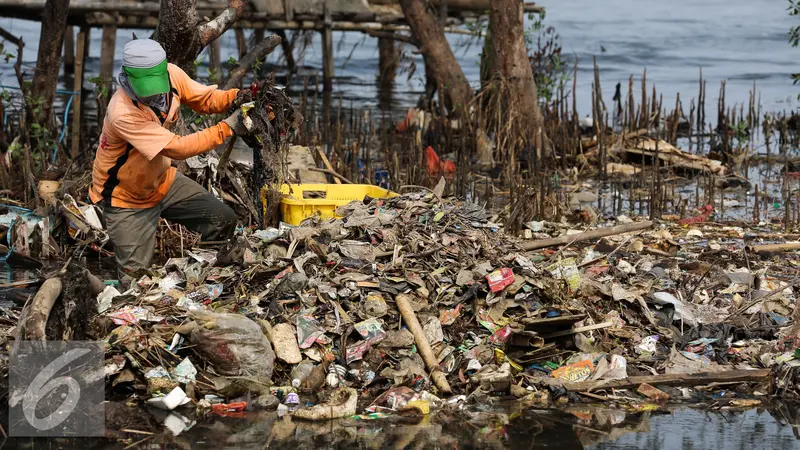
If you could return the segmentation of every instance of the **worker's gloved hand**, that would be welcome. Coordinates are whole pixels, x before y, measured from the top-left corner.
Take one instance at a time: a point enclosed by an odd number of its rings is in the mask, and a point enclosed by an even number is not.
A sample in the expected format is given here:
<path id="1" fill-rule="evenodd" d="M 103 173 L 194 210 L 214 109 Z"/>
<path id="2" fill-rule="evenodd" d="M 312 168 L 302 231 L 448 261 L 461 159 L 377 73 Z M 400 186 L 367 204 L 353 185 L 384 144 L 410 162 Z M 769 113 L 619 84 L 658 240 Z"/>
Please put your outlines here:
<path id="1" fill-rule="evenodd" d="M 241 107 L 241 105 L 252 101 L 253 97 L 252 93 L 250 89 L 240 89 L 237 93 L 229 109 L 229 113 L 233 113 L 233 112 Z"/>
<path id="2" fill-rule="evenodd" d="M 236 111 L 223 121 L 231 128 L 235 135 L 240 136 L 248 135 L 248 131 L 242 121 L 242 114 L 240 109 L 237 109 Z"/>

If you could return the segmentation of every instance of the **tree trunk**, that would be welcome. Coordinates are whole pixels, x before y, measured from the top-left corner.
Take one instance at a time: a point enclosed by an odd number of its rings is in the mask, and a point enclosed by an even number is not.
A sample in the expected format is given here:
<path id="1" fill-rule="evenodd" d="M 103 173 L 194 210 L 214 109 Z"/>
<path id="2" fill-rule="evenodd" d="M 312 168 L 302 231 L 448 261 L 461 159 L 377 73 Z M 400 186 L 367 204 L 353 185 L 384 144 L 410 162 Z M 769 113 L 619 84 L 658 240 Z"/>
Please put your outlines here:
<path id="1" fill-rule="evenodd" d="M 500 99 L 505 113 L 511 114 L 513 134 L 534 145 L 539 156 L 543 146 L 543 118 L 539 107 L 537 90 L 532 69 L 528 57 L 524 38 L 523 7 L 519 0 L 493 0 L 491 3 L 490 30 L 492 51 L 490 55 L 490 66 L 496 71 L 494 79 L 499 84 L 498 91 L 504 98 Z"/>
<path id="2" fill-rule="evenodd" d="M 179 66 L 185 71 L 191 74 L 194 70 L 194 62 L 204 48 L 230 28 L 243 12 L 247 0 L 228 0 L 228 7 L 213 20 L 201 24 L 196 8 L 197 0 L 161 0 L 161 7 L 159 13 L 159 23 L 154 37 L 165 49 L 168 61 Z"/>
<path id="3" fill-rule="evenodd" d="M 439 89 L 444 91 L 448 110 L 456 116 L 464 115 L 473 96 L 473 92 L 446 39 L 443 29 L 438 21 L 435 10 L 431 8 L 429 0 L 400 0 L 403 12 L 419 45 L 419 49 L 423 56 L 426 68 L 435 79 Z"/>
<path id="4" fill-rule="evenodd" d="M 60 67 L 62 49 L 69 5 L 69 0 L 47 0 L 45 5 L 42 19 L 38 53 L 35 73 L 34 73 L 31 93 L 34 103 L 42 102 L 37 112 L 33 113 L 33 119 L 37 124 L 48 125 L 51 115 Z"/>

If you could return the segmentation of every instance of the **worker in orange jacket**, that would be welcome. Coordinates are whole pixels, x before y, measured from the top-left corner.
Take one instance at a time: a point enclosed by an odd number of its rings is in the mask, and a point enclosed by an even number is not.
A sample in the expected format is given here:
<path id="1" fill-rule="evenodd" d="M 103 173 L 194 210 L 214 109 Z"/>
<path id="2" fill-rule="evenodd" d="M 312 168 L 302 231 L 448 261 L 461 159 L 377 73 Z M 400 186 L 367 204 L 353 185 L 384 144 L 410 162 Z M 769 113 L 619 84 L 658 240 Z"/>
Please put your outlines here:
<path id="1" fill-rule="evenodd" d="M 233 210 L 195 182 L 177 172 L 171 161 L 186 159 L 214 149 L 234 134 L 245 134 L 246 130 L 241 122 L 239 110 L 214 126 L 186 136 L 179 136 L 172 131 L 179 116 L 182 103 L 201 114 L 215 114 L 228 111 L 237 97 L 238 89 L 220 90 L 215 86 L 205 86 L 193 80 L 180 68 L 167 62 L 165 50 L 155 40 L 139 39 L 126 43 L 123 54 L 123 67 L 117 79 L 120 86 L 109 102 L 94 163 L 90 191 L 90 199 L 102 208 L 107 231 L 115 246 L 116 261 L 124 275 L 136 277 L 150 265 L 154 252 L 158 219 L 162 217 L 200 233 L 205 240 L 229 239 L 235 230 L 237 217 Z"/>

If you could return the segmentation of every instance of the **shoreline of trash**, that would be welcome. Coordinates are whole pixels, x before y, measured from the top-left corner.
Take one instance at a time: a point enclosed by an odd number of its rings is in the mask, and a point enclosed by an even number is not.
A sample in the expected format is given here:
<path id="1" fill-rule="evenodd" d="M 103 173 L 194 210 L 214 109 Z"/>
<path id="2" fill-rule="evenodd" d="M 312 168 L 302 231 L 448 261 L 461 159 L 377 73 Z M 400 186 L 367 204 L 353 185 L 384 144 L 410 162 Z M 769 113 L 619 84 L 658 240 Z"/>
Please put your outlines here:
<path id="1" fill-rule="evenodd" d="M 163 410 L 159 422 L 177 436 L 193 426 L 184 411 L 236 417 L 254 410 L 274 411 L 298 420 L 321 421 L 344 418 L 374 419 L 397 415 L 425 416 L 442 408 L 468 408 L 507 398 L 530 408 L 558 408 L 600 401 L 617 408 L 646 412 L 673 402 L 719 402 L 707 393 L 725 391 L 733 405 L 753 407 L 770 398 L 797 399 L 798 329 L 796 325 L 795 264 L 784 253 L 798 248 L 795 243 L 772 244 L 781 224 L 764 223 L 746 229 L 712 222 L 713 208 L 701 208 L 693 220 L 635 221 L 623 215 L 578 226 L 568 222 L 528 222 L 518 238 L 503 231 L 502 218 L 476 205 L 443 196 L 443 181 L 436 188 L 383 199 L 367 198 L 338 207 L 334 219 L 310 218 L 299 226 L 281 224 L 280 228 L 248 229 L 219 250 L 198 246 L 136 280 L 124 293 L 69 262 L 49 277 L 21 309 L 3 307 L 5 347 L 12 349 L 14 339 L 94 339 L 106 343 L 106 397 L 126 396 L 139 410 Z M 96 303 L 98 312 L 78 321 L 58 306 L 68 292 L 71 301 Z M 74 238 L 102 239 L 101 229 L 86 221 L 88 229 Z M 49 304 L 45 322 L 30 319 L 43 302 Z M 131 437 L 118 428 L 111 437 Z M 769 238 L 762 244 L 758 232 Z"/>

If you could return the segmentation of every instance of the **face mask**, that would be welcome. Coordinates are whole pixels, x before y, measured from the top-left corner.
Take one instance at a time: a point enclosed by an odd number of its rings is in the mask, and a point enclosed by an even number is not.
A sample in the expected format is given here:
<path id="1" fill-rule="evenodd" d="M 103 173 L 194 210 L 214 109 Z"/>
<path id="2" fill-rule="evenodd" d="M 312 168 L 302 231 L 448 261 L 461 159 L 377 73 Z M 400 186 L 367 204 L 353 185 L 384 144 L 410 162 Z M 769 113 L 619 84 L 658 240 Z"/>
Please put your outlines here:
<path id="1" fill-rule="evenodd" d="M 143 103 L 147 104 L 151 104 L 158 103 L 165 94 L 155 94 L 150 96 L 141 98 L 140 99 Z"/>

